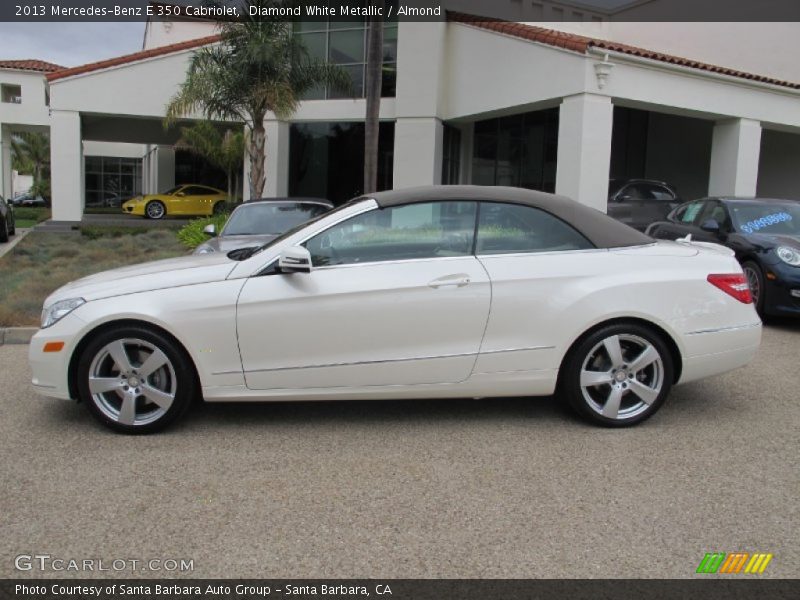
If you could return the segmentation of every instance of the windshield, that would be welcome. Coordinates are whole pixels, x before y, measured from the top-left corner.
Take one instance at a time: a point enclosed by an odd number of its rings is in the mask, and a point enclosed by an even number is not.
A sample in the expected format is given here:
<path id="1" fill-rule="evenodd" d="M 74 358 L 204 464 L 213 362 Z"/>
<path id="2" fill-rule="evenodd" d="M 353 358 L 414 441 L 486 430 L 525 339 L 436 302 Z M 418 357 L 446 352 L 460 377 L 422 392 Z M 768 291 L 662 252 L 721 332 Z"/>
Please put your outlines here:
<path id="1" fill-rule="evenodd" d="M 733 224 L 736 230 L 748 234 L 757 233 L 800 236 L 800 203 L 784 202 L 733 202 L 729 204 Z"/>
<path id="2" fill-rule="evenodd" d="M 252 253 L 241 259 L 242 260 L 267 249 L 273 246 L 281 243 L 286 239 L 294 235 L 306 227 L 320 220 L 321 218 L 329 216 L 351 206 L 356 203 L 364 201 L 364 196 L 350 201 L 328 212 L 319 215 L 286 231 L 282 234 L 259 247 L 256 247 Z"/>
<path id="3" fill-rule="evenodd" d="M 222 236 L 245 235 L 278 235 L 321 214 L 327 212 L 328 208 L 324 205 L 296 203 L 254 203 L 250 205 L 242 205 L 234 211 L 221 233 Z"/>

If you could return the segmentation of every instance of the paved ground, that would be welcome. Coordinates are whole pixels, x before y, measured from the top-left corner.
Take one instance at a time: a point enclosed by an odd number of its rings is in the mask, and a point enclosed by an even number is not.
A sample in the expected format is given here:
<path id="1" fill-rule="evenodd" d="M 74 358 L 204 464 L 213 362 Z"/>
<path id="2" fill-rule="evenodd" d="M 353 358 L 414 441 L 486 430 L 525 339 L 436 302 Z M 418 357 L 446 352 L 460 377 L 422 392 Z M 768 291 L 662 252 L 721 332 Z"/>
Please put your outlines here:
<path id="1" fill-rule="evenodd" d="M 15 235 L 10 238 L 8 242 L 0 244 L 0 257 L 2 257 L 13 249 L 31 230 L 27 228 L 17 228 Z"/>
<path id="2" fill-rule="evenodd" d="M 100 429 L 82 406 L 40 399 L 29 390 L 25 345 L 0 348 L 0 577 L 14 576 L 14 555 L 44 553 L 63 558 L 194 558 L 194 577 L 690 577 L 706 551 L 764 551 L 776 555 L 764 576 L 800 577 L 800 549 L 798 511 L 800 404 L 798 400 L 800 323 L 768 327 L 758 359 L 747 369 L 678 389 L 659 415 L 643 426 L 625 431 L 598 430 L 571 419 L 550 400 L 398 402 L 199 406 L 181 426 L 156 437 L 123 437 Z"/>

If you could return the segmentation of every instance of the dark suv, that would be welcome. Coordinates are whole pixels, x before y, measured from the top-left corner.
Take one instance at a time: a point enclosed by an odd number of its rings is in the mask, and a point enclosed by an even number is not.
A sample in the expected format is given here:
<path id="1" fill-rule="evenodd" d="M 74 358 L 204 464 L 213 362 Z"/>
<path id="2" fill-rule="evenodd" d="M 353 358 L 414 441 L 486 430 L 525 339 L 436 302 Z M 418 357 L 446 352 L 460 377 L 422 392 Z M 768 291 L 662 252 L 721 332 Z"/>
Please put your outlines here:
<path id="1" fill-rule="evenodd" d="M 682 202 L 675 188 L 664 182 L 644 179 L 610 179 L 607 210 L 608 215 L 638 230 L 643 231 L 653 222 L 664 220 L 669 213 Z"/>

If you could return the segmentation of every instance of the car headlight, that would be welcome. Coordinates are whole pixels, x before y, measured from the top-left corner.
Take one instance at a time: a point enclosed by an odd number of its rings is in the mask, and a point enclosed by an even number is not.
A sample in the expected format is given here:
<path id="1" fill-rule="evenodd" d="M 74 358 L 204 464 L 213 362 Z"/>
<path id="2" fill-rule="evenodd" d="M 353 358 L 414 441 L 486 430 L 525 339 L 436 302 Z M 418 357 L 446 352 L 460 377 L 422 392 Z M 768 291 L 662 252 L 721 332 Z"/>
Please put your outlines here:
<path id="1" fill-rule="evenodd" d="M 212 248 L 213 247 L 208 246 L 199 246 L 196 251 L 195 254 L 201 254 L 212 253 L 216 251 Z"/>
<path id="2" fill-rule="evenodd" d="M 43 309 L 41 317 L 41 327 L 46 328 L 54 324 L 71 312 L 86 302 L 83 298 L 73 298 L 58 301 L 50 306 Z"/>
<path id="3" fill-rule="evenodd" d="M 790 247 L 785 246 L 781 246 L 776 249 L 776 253 L 779 258 L 784 262 L 790 265 L 795 266 L 800 266 L 800 251 Z"/>

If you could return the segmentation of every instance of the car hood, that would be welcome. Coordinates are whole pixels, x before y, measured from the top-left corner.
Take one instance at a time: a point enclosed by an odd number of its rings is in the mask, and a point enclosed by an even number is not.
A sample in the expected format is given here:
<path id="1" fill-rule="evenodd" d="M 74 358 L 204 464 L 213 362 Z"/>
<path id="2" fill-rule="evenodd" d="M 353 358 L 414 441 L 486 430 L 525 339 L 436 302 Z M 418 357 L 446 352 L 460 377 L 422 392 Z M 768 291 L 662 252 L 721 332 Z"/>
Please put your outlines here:
<path id="1" fill-rule="evenodd" d="M 791 247 L 797 250 L 800 250 L 800 236 L 795 236 L 783 234 L 754 233 L 754 234 L 746 234 L 747 239 L 756 244 L 769 248 L 781 246 L 786 246 Z"/>
<path id="2" fill-rule="evenodd" d="M 271 234 L 265 234 L 261 235 L 226 235 L 213 238 L 202 244 L 195 251 L 196 254 L 203 248 L 211 248 L 215 252 L 226 253 L 235 249 L 253 246 L 260 246 L 275 239 L 279 235 Z"/>
<path id="3" fill-rule="evenodd" d="M 144 263 L 102 272 L 71 282 L 58 289 L 45 300 L 45 307 L 61 299 L 80 297 L 88 301 L 134 293 L 224 280 L 232 270 L 236 263 L 222 254 L 209 254 L 198 256 L 189 256 Z"/>

